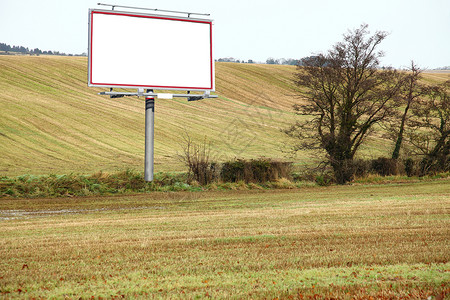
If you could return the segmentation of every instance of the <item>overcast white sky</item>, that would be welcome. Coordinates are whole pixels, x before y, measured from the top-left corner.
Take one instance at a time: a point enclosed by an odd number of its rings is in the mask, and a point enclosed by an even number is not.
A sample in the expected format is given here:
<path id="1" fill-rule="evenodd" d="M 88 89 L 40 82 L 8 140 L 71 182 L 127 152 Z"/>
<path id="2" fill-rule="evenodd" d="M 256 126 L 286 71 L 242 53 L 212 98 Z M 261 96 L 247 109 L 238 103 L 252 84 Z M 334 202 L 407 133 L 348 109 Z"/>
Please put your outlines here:
<path id="1" fill-rule="evenodd" d="M 372 33 L 378 30 L 388 31 L 390 35 L 379 47 L 387 53 L 382 64 L 397 67 L 407 67 L 412 59 L 422 68 L 436 68 L 450 65 L 450 0 L 273 0 L 228 0 L 224 1 L 208 0 L 84 0 L 0 0 L 0 42 L 8 44 L 76 54 L 87 52 L 88 16 L 88 8 L 99 8 L 97 2 L 121 5 L 174 10 L 210 13 L 214 22 L 215 58 L 228 57 L 247 60 L 264 61 L 269 57 L 280 58 L 301 58 L 312 54 L 327 51 L 334 44 L 342 40 L 342 36 L 347 30 L 356 28 L 363 23 L 367 23 Z M 126 35 L 117 39 L 138 45 L 139 41 L 128 40 Z M 142 39 L 151 39 L 151 36 L 143 36 Z"/>

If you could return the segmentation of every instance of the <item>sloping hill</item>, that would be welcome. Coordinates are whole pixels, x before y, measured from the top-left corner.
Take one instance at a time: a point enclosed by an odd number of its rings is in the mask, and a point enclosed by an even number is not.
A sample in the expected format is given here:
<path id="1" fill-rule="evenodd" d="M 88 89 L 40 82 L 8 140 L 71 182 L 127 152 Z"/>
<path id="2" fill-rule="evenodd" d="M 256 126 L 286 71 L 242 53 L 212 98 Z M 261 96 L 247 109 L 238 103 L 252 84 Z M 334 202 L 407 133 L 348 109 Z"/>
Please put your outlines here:
<path id="1" fill-rule="evenodd" d="M 144 149 L 144 99 L 135 97 L 112 99 L 96 94 L 104 89 L 87 88 L 87 59 L 82 57 L 38 56 L 0 56 L 0 175 L 85 173 L 130 168 L 139 170 L 143 169 Z M 234 157 L 253 158 L 263 156 L 282 159 L 286 155 L 281 151 L 291 141 L 280 131 L 297 118 L 292 110 L 292 105 L 300 99 L 293 96 L 297 90 L 292 83 L 293 66 L 222 63 L 216 63 L 216 87 L 219 98 L 193 102 L 178 98 L 171 100 L 156 100 L 155 133 L 155 171 L 179 171 L 185 169 L 176 154 L 182 152 L 182 136 L 187 133 L 196 141 L 211 140 L 214 159 L 220 161 Z M 387 149 L 385 140 L 373 138 L 365 148 L 367 153 L 374 157 L 383 154 Z M 449 74 L 430 74 L 429 81 L 439 81 L 449 78 Z M 305 153 L 298 155 L 298 162 L 306 162 L 311 158 Z"/>
<path id="2" fill-rule="evenodd" d="M 0 146 L 1 150 L 0 165 L 0 174 L 5 175 L 64 173 L 74 172 L 87 173 L 127 168 L 143 169 L 144 139 L 144 99 L 135 97 L 112 99 L 96 94 L 104 89 L 87 88 L 86 80 L 87 59 L 82 57 L 34 56 L 0 56 Z M 290 97 L 294 90 L 290 77 L 294 68 L 287 66 L 246 65 L 226 63 L 217 63 L 217 90 L 220 98 L 187 103 L 186 99 L 156 100 L 155 135 L 155 171 L 184 170 L 176 155 L 183 150 L 181 138 L 186 131 L 196 142 L 205 139 L 211 141 L 214 154 L 219 160 L 235 157 L 253 158 L 263 155 L 270 157 L 282 157 L 281 147 L 287 139 L 278 129 L 293 121 L 294 116 L 290 108 L 295 100 Z"/>

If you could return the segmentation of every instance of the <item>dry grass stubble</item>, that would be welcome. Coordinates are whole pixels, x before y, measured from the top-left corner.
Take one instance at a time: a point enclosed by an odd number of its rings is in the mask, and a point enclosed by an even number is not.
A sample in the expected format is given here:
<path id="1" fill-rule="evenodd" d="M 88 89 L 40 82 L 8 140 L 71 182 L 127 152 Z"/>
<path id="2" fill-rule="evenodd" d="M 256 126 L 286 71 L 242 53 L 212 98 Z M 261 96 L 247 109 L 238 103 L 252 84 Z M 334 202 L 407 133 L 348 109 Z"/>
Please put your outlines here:
<path id="1" fill-rule="evenodd" d="M 0 200 L 1 216 L 0 237 L 0 291 L 3 297 L 89 297 L 93 295 L 102 297 L 121 296 L 135 297 L 188 298 L 211 296 L 215 298 L 303 297 L 321 295 L 345 298 L 349 295 L 387 297 L 426 297 L 434 293 L 449 292 L 450 285 L 449 240 L 450 180 L 398 185 L 328 187 L 289 191 L 252 191 L 188 193 L 164 193 L 119 197 L 60 199 Z M 52 200 L 59 210 L 47 212 Z M 75 209 L 77 201 L 84 210 Z"/>

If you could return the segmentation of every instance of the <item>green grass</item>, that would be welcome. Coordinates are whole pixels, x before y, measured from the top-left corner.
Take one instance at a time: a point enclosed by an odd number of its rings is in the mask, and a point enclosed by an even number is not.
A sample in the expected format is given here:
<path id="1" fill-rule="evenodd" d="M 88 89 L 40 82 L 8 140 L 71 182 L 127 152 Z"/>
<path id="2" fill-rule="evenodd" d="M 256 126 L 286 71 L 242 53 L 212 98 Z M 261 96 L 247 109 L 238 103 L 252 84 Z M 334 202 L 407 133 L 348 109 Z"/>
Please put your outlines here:
<path id="1" fill-rule="evenodd" d="M 197 182 L 191 182 L 188 185 L 188 174 L 180 172 L 156 173 L 152 182 L 144 182 L 144 173 L 131 170 L 126 170 L 112 173 L 99 172 L 91 175 L 72 174 L 60 175 L 23 175 L 15 177 L 0 177 L 0 198 L 4 197 L 23 198 L 46 198 L 84 196 L 95 196 L 121 194 L 144 193 L 148 193 L 158 191 L 170 192 L 179 191 L 186 191 L 195 192 L 211 190 L 244 190 L 277 188 L 286 189 L 291 189 L 308 185 L 314 185 L 314 182 L 292 182 L 287 179 L 283 178 L 272 181 L 257 183 L 247 183 L 240 181 L 234 183 L 217 181 L 207 185 L 202 186 Z"/>
<path id="2" fill-rule="evenodd" d="M 38 199 L 0 199 L 0 298 L 88 298 L 92 296 L 107 298 L 197 298 L 306 298 L 315 296 L 341 298 L 412 298 L 425 299 L 430 296 L 450 295 L 449 231 L 450 179 L 430 181 L 376 185 L 357 184 L 352 186 L 308 187 L 297 190 L 215 191 L 198 193 L 186 192 L 155 192 L 150 194 L 102 197 Z"/>

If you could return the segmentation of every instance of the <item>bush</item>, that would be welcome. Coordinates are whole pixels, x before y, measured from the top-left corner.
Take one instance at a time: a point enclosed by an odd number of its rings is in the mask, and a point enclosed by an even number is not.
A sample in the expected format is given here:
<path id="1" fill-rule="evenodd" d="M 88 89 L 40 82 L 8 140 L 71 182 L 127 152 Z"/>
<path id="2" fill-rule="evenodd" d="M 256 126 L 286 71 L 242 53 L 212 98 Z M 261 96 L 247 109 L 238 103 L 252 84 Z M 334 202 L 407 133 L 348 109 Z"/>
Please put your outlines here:
<path id="1" fill-rule="evenodd" d="M 406 174 L 409 177 L 413 177 L 411 176 L 417 175 L 416 165 L 415 161 L 411 158 L 408 158 L 404 160 L 404 166 Z"/>
<path id="2" fill-rule="evenodd" d="M 429 155 L 424 157 L 420 162 L 419 164 L 420 168 L 419 172 L 419 176 L 432 175 L 442 172 L 446 172 L 450 171 L 450 153 L 440 153 L 434 156 Z"/>
<path id="3" fill-rule="evenodd" d="M 357 159 L 353 161 L 354 175 L 357 177 L 364 177 L 368 175 L 371 172 L 372 168 L 372 162 L 367 160 L 359 159 Z"/>
<path id="4" fill-rule="evenodd" d="M 156 173 L 153 182 L 145 182 L 143 172 L 139 172 L 132 170 L 125 170 L 112 173 L 98 172 L 89 176 L 77 174 L 37 176 L 25 175 L 10 178 L 4 177 L 0 177 L 0 197 L 24 197 L 28 198 L 47 197 L 64 197 L 115 194 L 170 190 L 198 190 L 198 187 L 193 187 L 185 183 L 188 180 L 186 174 L 166 173 Z"/>
<path id="5" fill-rule="evenodd" d="M 320 186 L 328 186 L 332 184 L 334 180 L 334 178 L 328 174 L 324 174 L 320 175 L 317 175 L 315 179 L 316 184 Z"/>
<path id="6" fill-rule="evenodd" d="M 371 167 L 374 172 L 382 176 L 396 175 L 399 173 L 398 168 L 398 164 L 396 159 L 387 158 L 383 157 L 380 157 L 380 158 L 372 160 L 371 163 Z"/>
<path id="7" fill-rule="evenodd" d="M 235 160 L 226 162 L 222 164 L 221 172 L 220 173 L 220 177 L 223 182 L 235 182 L 239 181 L 244 180 L 245 174 L 245 167 L 246 163 L 245 160 L 239 159 Z"/>
<path id="8" fill-rule="evenodd" d="M 182 155 L 178 155 L 179 159 L 188 167 L 188 172 L 189 176 L 188 181 L 197 181 L 201 185 L 206 185 L 216 180 L 218 172 L 217 169 L 217 163 L 211 161 L 211 146 L 209 142 L 208 144 L 205 137 L 202 143 L 196 143 L 192 141 L 192 140 L 187 133 L 183 138 L 185 143 Z"/>
<path id="9" fill-rule="evenodd" d="M 290 179 L 291 177 L 292 163 L 288 162 L 275 161 L 265 158 L 261 158 L 259 159 L 254 159 L 250 160 L 238 159 L 223 163 L 220 174 L 220 177 L 223 182 L 234 182 L 243 181 L 246 183 L 262 183 L 270 181 L 276 181 L 282 178 Z"/>

